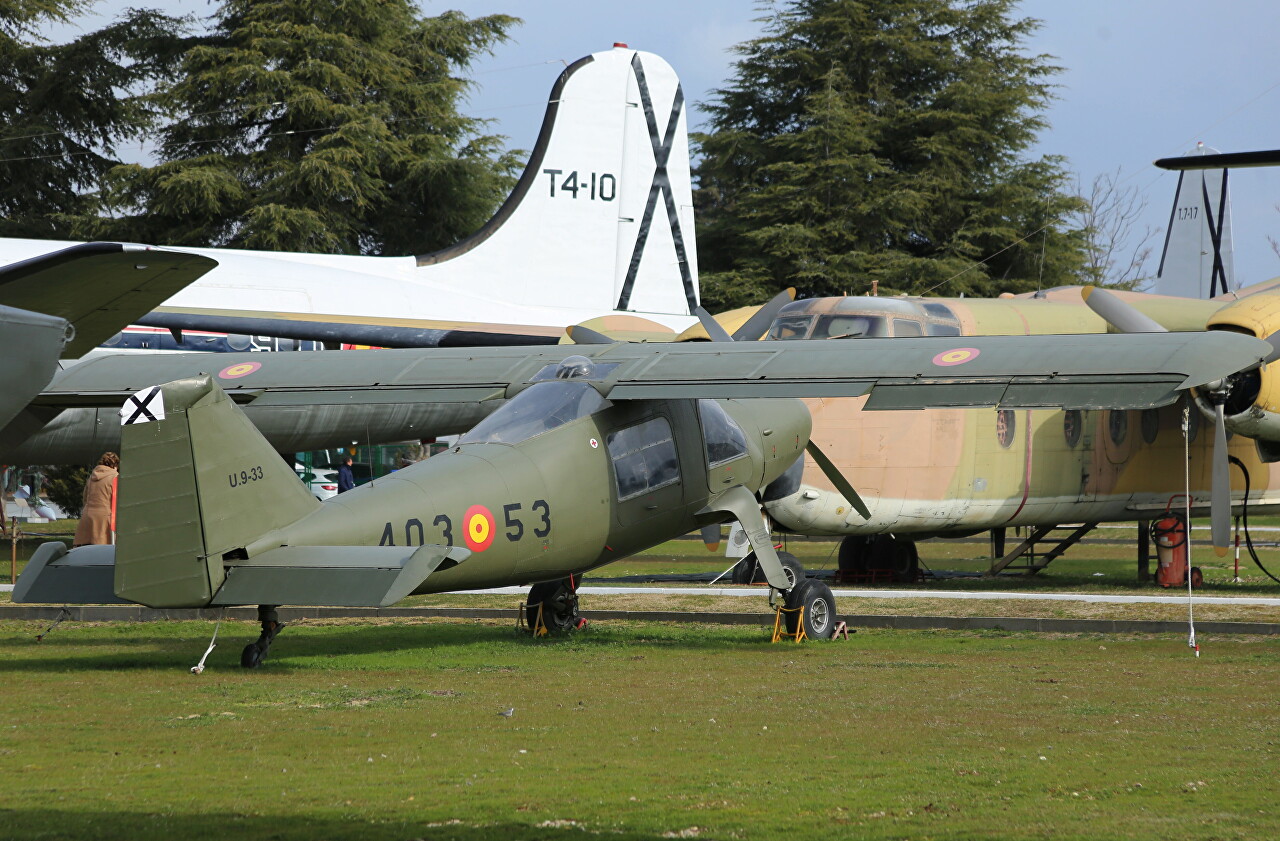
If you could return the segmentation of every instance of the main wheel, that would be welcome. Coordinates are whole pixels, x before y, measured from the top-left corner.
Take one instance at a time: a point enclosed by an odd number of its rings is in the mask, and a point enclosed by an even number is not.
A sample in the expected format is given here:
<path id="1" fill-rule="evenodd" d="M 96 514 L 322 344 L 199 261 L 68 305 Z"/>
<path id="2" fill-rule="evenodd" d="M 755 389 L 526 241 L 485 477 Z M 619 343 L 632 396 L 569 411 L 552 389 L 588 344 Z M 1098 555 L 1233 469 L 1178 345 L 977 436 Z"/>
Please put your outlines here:
<path id="1" fill-rule="evenodd" d="M 731 579 L 734 584 L 750 584 L 755 583 L 758 571 L 758 565 L 754 551 L 743 557 L 734 567 L 731 575 Z"/>
<path id="2" fill-rule="evenodd" d="M 569 578 L 558 581 L 544 582 L 534 585 L 530 592 L 526 609 L 526 617 L 529 628 L 537 628 L 540 604 L 542 621 L 549 631 L 563 631 L 577 626 L 579 606 L 575 588 L 571 586 Z"/>
<path id="3" fill-rule="evenodd" d="M 801 582 L 806 581 L 806 572 L 804 567 L 793 554 L 786 552 L 778 552 L 777 554 L 784 571 L 788 578 L 790 583 L 789 589 L 793 589 Z"/>
<path id="4" fill-rule="evenodd" d="M 867 557 L 869 549 L 869 539 L 862 535 L 850 535 L 842 539 L 839 546 L 837 558 L 840 580 L 849 581 L 861 581 L 866 574 L 867 566 Z"/>
<path id="5" fill-rule="evenodd" d="M 813 579 L 805 579 L 786 595 L 785 606 L 789 611 L 784 613 L 787 632 L 795 635 L 802 622 L 806 636 L 813 639 L 831 639 L 836 620 L 835 600 L 831 590 L 824 582 Z M 803 607 L 803 613 L 795 609 Z"/>

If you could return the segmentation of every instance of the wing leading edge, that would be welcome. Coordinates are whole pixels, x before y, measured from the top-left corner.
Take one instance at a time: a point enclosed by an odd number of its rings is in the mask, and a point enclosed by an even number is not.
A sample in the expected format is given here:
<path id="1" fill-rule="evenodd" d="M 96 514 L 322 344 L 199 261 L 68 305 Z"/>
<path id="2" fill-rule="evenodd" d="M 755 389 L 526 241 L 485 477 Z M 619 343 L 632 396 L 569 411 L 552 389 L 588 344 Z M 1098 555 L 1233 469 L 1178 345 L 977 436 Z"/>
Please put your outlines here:
<path id="1" fill-rule="evenodd" d="M 236 401 L 257 406 L 332 403 L 336 395 L 353 403 L 471 402 L 513 395 L 569 355 L 584 355 L 598 363 L 600 389 L 612 400 L 708 397 L 728 398 L 869 396 L 868 408 L 984 407 L 1143 408 L 1171 403 L 1181 391 L 1257 365 L 1272 347 L 1252 337 L 1217 331 L 1209 333 L 902 338 L 782 343 L 716 343 L 583 345 L 548 348 L 397 350 L 311 354 L 219 354 L 215 361 L 202 354 L 157 355 L 145 358 L 110 356 L 89 360 L 61 373 L 36 402 L 48 406 L 112 406 L 143 385 L 206 373 L 211 361 L 223 367 L 215 379 Z"/>

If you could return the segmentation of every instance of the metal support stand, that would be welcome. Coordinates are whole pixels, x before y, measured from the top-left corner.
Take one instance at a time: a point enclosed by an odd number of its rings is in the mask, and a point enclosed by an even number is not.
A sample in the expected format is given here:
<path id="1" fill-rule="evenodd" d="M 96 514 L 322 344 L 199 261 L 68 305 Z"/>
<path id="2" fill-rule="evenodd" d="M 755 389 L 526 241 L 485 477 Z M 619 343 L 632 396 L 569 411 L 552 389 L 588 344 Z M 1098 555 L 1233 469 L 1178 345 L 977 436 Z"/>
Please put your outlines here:
<path id="1" fill-rule="evenodd" d="M 1002 528 L 994 528 L 990 530 L 991 555 L 993 560 L 1001 558 L 1005 555 L 1006 529 Z"/>
<path id="2" fill-rule="evenodd" d="M 1053 526 L 1043 526 L 1033 529 L 1028 537 L 1013 550 L 1001 558 L 993 561 L 987 575 L 994 576 L 1005 570 L 1025 571 L 1028 575 L 1033 575 L 1043 569 L 1097 526 L 1096 522 L 1078 526 L 1037 561 L 1035 557 L 1035 546 L 1052 532 L 1065 527 Z M 1012 563 L 1026 555 L 1029 563 L 1019 566 L 1011 566 Z"/>

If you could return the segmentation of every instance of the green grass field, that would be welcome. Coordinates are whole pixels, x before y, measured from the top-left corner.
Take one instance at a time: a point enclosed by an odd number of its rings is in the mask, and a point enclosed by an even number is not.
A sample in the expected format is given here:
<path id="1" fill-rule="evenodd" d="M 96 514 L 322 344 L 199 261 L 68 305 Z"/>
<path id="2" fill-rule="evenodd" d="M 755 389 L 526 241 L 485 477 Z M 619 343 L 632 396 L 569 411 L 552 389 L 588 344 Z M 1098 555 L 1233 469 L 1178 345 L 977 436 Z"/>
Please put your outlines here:
<path id="1" fill-rule="evenodd" d="M 245 673 L 236 666 L 239 648 L 257 633 L 249 623 L 224 624 L 222 641 L 199 678 L 187 672 L 208 643 L 212 622 L 66 625 L 37 646 L 35 623 L 0 622 L 0 661 L 5 701 L 0 716 L 0 838 L 85 839 L 476 839 L 841 838 L 1266 839 L 1280 836 L 1276 791 L 1280 730 L 1276 674 L 1280 640 L 1252 638 L 1203 639 L 1204 656 L 1195 659 L 1182 639 L 863 631 L 847 642 L 769 645 L 761 629 L 602 622 L 572 636 L 534 642 L 503 622 L 302 623 L 283 632 L 266 669 Z"/>

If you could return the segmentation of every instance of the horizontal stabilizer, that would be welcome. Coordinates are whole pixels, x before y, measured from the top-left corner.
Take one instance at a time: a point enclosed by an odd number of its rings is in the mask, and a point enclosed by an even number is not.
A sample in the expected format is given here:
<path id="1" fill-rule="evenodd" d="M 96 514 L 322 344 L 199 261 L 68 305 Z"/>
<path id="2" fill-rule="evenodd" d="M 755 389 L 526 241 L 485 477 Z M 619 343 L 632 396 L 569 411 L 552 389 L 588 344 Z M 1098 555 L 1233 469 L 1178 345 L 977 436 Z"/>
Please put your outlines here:
<path id="1" fill-rule="evenodd" d="M 433 544 L 418 547 L 288 546 L 274 549 L 227 568 L 225 580 L 210 603 L 215 605 L 286 604 L 308 606 L 388 606 L 406 597 L 438 569 L 452 567 L 470 555 L 469 550 Z"/>
<path id="2" fill-rule="evenodd" d="M 113 585 L 115 547 L 111 545 L 98 545 L 84 546 L 68 551 L 64 543 L 51 540 L 39 546 L 19 577 L 12 594 L 13 603 L 74 604 L 121 604 L 130 603 L 115 595 Z"/>
<path id="3" fill-rule="evenodd" d="M 75 335 L 64 351 L 68 358 L 85 354 L 217 266 L 216 260 L 200 255 L 111 242 L 93 242 L 76 245 L 0 267 L 0 304 L 61 317 L 75 326 Z"/>

